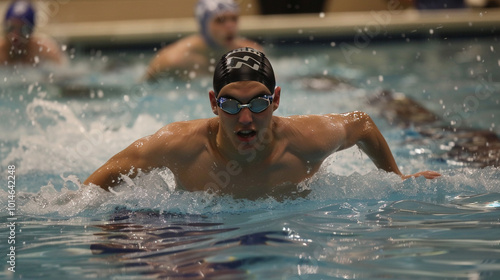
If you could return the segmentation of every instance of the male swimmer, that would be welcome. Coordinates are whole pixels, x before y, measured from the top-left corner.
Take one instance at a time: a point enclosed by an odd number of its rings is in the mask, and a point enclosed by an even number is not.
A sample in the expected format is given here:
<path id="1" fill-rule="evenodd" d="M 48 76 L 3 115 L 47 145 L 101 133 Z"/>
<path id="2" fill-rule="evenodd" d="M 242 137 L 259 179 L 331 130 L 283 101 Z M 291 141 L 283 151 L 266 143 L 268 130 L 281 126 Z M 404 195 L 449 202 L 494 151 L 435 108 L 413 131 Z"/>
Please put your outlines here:
<path id="1" fill-rule="evenodd" d="M 49 62 L 57 64 L 63 64 L 67 59 L 60 49 L 59 45 L 54 41 L 48 37 L 36 35 L 33 33 L 35 26 L 35 11 L 33 6 L 30 1 L 24 0 L 14 0 L 9 6 L 4 19 L 4 37 L 0 39 L 0 65 L 22 64 L 35 66 L 43 62 Z"/>
<path id="2" fill-rule="evenodd" d="M 196 7 L 195 13 L 197 21 L 199 25 L 199 34 L 192 35 L 177 41 L 163 48 L 154 56 L 147 69 L 144 80 L 158 80 L 162 78 L 169 78 L 173 77 L 187 80 L 195 78 L 200 75 L 209 74 L 213 68 L 215 63 L 220 56 L 228 51 L 238 48 L 247 46 L 262 50 L 262 47 L 255 42 L 238 36 L 239 6 L 232 0 L 200 0 Z"/>
<path id="3" fill-rule="evenodd" d="M 325 159 L 333 153 L 356 145 L 365 152 L 379 169 L 398 174 L 403 179 L 411 177 L 423 176 L 430 179 L 441 175 L 437 172 L 425 171 L 406 176 L 401 173 L 383 136 L 369 116 L 361 111 L 342 114 L 306 115 L 285 117 L 273 116 L 280 103 L 281 88 L 275 86 L 275 78 L 272 66 L 263 53 L 251 48 L 241 48 L 229 52 L 222 57 L 216 66 L 213 78 L 213 91 L 208 92 L 212 110 L 216 117 L 168 124 L 154 134 L 138 140 L 113 157 L 86 179 L 85 185 L 93 184 L 107 190 L 121 182 L 124 176 L 132 177 L 160 168 L 170 168 L 176 179 L 177 187 L 190 191 L 208 191 L 240 198 L 255 199 L 270 196 L 278 198 L 307 195 L 298 191 L 298 185 L 305 182 L 317 172 Z"/>

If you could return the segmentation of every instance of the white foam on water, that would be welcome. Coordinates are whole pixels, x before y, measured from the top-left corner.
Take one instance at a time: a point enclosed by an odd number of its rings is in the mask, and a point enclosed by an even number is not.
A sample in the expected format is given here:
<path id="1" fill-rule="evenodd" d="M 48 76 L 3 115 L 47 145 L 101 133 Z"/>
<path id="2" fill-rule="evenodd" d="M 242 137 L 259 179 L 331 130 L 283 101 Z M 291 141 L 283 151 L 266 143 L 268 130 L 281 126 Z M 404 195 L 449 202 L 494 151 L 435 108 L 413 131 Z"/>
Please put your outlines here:
<path id="1" fill-rule="evenodd" d="M 27 107 L 26 112 L 32 124 L 32 131 L 20 136 L 16 146 L 11 151 L 2 161 L 2 165 L 16 164 L 19 174 L 41 171 L 53 173 L 83 171 L 94 169 L 114 154 L 129 145 L 135 140 L 153 133 L 163 125 L 147 113 L 139 115 L 130 128 L 120 123 L 115 127 L 111 127 L 104 121 L 95 121 L 87 124 L 75 115 L 68 105 L 54 101 L 35 99 Z"/>
<path id="2" fill-rule="evenodd" d="M 433 180 L 427 180 L 423 178 L 413 178 L 403 181 L 398 176 L 381 171 L 372 171 L 363 174 L 356 172 L 346 175 L 336 174 L 325 169 L 314 176 L 306 188 L 313 190 L 305 199 L 277 201 L 273 198 L 262 199 L 254 201 L 243 199 L 234 199 L 228 196 L 219 196 L 205 192 L 189 192 L 176 189 L 174 177 L 169 170 L 156 170 L 148 174 L 143 174 L 133 180 L 126 178 L 123 184 L 108 192 L 94 186 L 82 186 L 78 177 L 74 175 L 62 177 L 66 185 L 62 188 L 58 189 L 49 182 L 41 186 L 39 190 L 31 192 L 19 192 L 18 197 L 19 214 L 30 216 L 66 217 L 103 215 L 112 213 L 118 209 L 141 210 L 153 210 L 162 213 L 197 214 L 233 213 L 274 209 L 274 210 L 299 209 L 306 210 L 319 208 L 323 205 L 353 200 L 369 202 L 409 200 L 422 201 L 439 204 L 446 204 L 460 197 L 500 193 L 500 176 L 497 168 L 490 168 L 480 169 L 446 170 L 440 178 Z M 495 201 L 488 201 L 484 206 L 495 207 Z M 0 193 L 2 200 L 8 196 L 3 189 Z"/>

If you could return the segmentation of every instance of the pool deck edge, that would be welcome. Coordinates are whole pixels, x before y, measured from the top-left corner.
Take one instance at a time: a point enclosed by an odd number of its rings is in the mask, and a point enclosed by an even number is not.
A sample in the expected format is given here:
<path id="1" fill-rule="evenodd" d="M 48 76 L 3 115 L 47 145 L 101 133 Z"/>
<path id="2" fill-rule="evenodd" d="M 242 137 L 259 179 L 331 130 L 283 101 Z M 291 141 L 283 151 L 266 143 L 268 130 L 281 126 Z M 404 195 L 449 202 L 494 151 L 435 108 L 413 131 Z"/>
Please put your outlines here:
<path id="1" fill-rule="evenodd" d="M 458 10 L 420 11 L 416 10 L 392 10 L 361 12 L 330 13 L 324 14 L 268 15 L 243 16 L 240 21 L 240 31 L 243 36 L 254 38 L 274 38 L 279 37 L 306 38 L 312 36 L 323 37 L 354 36 L 363 32 L 370 36 L 382 30 L 386 33 L 401 34 L 429 34 L 435 32 L 460 35 L 462 33 L 498 32 L 500 28 L 500 9 L 464 9 Z M 196 21 L 192 18 L 181 18 L 179 19 L 168 19 L 113 21 L 66 23 L 56 23 L 48 24 L 40 28 L 41 32 L 49 34 L 58 40 L 70 44 L 91 44 L 95 43 L 124 44 L 130 44 L 172 41 L 180 37 L 197 32 Z"/>

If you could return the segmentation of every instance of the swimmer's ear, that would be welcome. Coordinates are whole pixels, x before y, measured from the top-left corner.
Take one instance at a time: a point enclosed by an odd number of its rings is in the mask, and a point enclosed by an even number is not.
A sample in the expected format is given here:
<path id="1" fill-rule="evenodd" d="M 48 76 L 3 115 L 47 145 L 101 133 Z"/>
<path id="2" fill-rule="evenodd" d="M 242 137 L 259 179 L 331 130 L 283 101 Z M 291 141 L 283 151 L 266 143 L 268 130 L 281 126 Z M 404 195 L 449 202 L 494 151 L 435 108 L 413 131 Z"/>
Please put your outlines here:
<path id="1" fill-rule="evenodd" d="M 217 106 L 217 98 L 215 93 L 212 89 L 210 92 L 209 90 L 209 97 L 212 110 L 212 112 L 216 115 L 218 115 Z"/>
<path id="2" fill-rule="evenodd" d="M 274 93 L 273 104 L 273 111 L 277 110 L 279 106 L 280 99 L 281 89 L 278 85 L 275 89 Z"/>

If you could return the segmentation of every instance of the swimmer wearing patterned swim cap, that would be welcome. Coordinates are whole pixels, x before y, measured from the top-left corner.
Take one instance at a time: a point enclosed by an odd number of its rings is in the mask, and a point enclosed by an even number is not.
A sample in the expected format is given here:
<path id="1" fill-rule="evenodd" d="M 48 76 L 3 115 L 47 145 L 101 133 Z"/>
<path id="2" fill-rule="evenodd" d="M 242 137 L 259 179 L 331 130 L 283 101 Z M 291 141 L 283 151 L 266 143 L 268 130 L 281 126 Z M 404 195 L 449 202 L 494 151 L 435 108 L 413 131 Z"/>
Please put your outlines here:
<path id="1" fill-rule="evenodd" d="M 244 81 L 256 81 L 261 83 L 267 87 L 271 93 L 274 93 L 275 85 L 276 85 L 274 71 L 267 57 L 261 52 L 251 48 L 247 47 L 234 50 L 222 56 L 217 65 L 214 72 L 213 85 L 215 94 L 218 94 L 223 87 L 233 82 Z"/>
<path id="2" fill-rule="evenodd" d="M 23 1 L 19 0 L 13 2 L 9 7 L 5 15 L 4 22 L 5 31 L 8 33 L 13 26 L 11 25 L 14 20 L 18 20 L 22 25 L 22 36 L 29 36 L 33 31 L 35 24 L 35 11 L 32 5 L 29 1 Z"/>
<path id="3" fill-rule="evenodd" d="M 34 35 L 36 13 L 34 7 L 30 1 L 22 0 L 16 0 L 11 2 L 5 14 L 3 25 L 4 31 L 4 36 L 0 41 L 0 63 L 5 65 L 8 64 L 30 64 L 35 66 L 42 62 L 50 62 L 58 64 L 62 64 L 66 62 L 66 58 L 55 41 L 45 36 Z"/>
<path id="4" fill-rule="evenodd" d="M 138 176 L 167 169 L 174 175 L 176 188 L 181 191 L 206 192 L 212 195 L 231 196 L 236 199 L 266 199 L 273 198 L 279 201 L 307 196 L 315 189 L 309 187 L 315 173 L 324 169 L 324 161 L 334 153 L 356 146 L 370 158 L 378 169 L 397 174 L 403 180 L 413 177 L 438 178 L 440 173 L 432 171 L 422 171 L 407 175 L 401 172 L 384 137 L 368 114 L 358 111 L 339 114 L 335 113 L 283 116 L 273 115 L 280 105 L 281 87 L 275 85 L 274 73 L 269 62 L 264 54 L 251 48 L 240 48 L 223 55 L 214 72 L 214 90 L 209 91 L 210 106 L 215 117 L 169 123 L 152 135 L 143 137 L 112 157 L 88 177 L 83 184 L 90 187 L 99 187 L 108 191 L 123 183 L 129 184 L 130 180 Z"/>
<path id="5" fill-rule="evenodd" d="M 199 27 L 199 33 L 183 38 L 163 48 L 155 54 L 148 67 L 145 75 L 142 79 L 150 81 L 157 81 L 164 78 L 171 79 L 191 80 L 203 76 L 210 75 L 213 71 L 216 61 L 225 53 L 234 49 L 245 47 L 251 47 L 260 50 L 264 49 L 259 44 L 253 41 L 242 37 L 238 35 L 239 13 L 239 7 L 233 0 L 199 0 L 195 8 L 195 14 Z"/>
<path id="6" fill-rule="evenodd" d="M 5 15 L 4 22 L 4 33 L 9 36 L 9 40 L 14 48 L 20 48 L 25 45 L 26 45 L 33 31 L 35 24 L 35 12 L 32 5 L 29 1 L 18 0 L 12 2 L 7 11 Z"/>
<path id="7" fill-rule="evenodd" d="M 226 43 L 223 41 L 230 41 L 236 36 L 237 30 L 237 25 L 239 14 L 239 6 L 232 0 L 200 0 L 196 7 L 195 14 L 199 25 L 201 37 L 213 48 L 217 48 Z M 221 23 L 228 26 L 226 30 L 224 34 L 219 30 L 212 30 L 214 29 L 211 25 L 215 24 L 211 22 L 216 19 L 215 25 L 221 25 Z"/>

